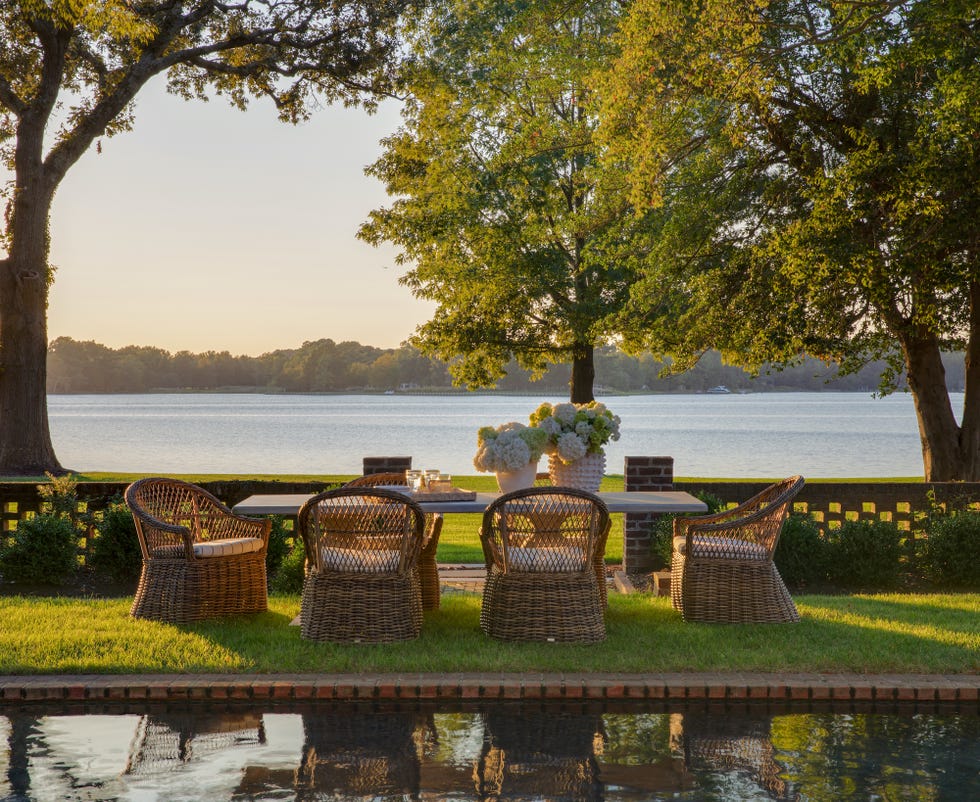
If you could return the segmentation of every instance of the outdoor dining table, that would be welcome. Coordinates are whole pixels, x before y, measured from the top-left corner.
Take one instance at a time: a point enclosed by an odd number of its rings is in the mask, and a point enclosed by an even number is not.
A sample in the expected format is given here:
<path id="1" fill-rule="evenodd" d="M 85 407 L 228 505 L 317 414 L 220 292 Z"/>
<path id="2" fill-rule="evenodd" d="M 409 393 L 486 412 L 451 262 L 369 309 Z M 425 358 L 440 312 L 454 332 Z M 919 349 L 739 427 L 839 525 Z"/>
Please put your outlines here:
<path id="1" fill-rule="evenodd" d="M 707 513 L 706 504 L 690 494 L 682 491 L 640 491 L 626 492 L 598 492 L 598 497 L 604 501 L 610 513 Z M 301 507 L 313 494 L 261 494 L 248 497 L 234 506 L 234 512 L 245 515 L 269 515 L 296 516 Z M 413 494 L 409 496 L 419 503 L 425 513 L 482 513 L 501 494 L 490 492 L 477 492 L 474 500 L 426 500 L 425 493 Z"/>

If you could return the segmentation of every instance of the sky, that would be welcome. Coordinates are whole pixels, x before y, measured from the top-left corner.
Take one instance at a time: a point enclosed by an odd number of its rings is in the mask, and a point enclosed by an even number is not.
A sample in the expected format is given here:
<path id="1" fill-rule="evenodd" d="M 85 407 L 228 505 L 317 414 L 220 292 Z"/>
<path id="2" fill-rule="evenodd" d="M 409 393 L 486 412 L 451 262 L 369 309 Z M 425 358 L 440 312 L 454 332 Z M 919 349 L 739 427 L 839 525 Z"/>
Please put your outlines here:
<path id="1" fill-rule="evenodd" d="M 355 238 L 356 230 L 372 210 L 389 203 L 382 184 L 362 171 L 381 154 L 380 140 L 398 128 L 399 116 L 395 103 L 385 105 L 374 117 L 357 108 L 325 107 L 300 126 L 279 122 L 271 101 L 254 99 L 244 114 L 219 97 L 209 102 L 186 101 L 166 93 L 162 80 L 147 86 L 137 98 L 134 130 L 101 140 L 101 154 L 93 146 L 68 173 L 55 197 L 51 222 L 51 263 L 57 268 L 48 313 L 49 340 L 63 335 L 116 348 L 131 344 L 197 352 L 210 350 L 255 355 L 319 339 L 352 340 L 379 347 L 396 347 L 433 313 L 434 304 L 417 300 L 397 280 L 408 268 L 395 265 L 396 250 L 390 246 L 374 247 Z"/>

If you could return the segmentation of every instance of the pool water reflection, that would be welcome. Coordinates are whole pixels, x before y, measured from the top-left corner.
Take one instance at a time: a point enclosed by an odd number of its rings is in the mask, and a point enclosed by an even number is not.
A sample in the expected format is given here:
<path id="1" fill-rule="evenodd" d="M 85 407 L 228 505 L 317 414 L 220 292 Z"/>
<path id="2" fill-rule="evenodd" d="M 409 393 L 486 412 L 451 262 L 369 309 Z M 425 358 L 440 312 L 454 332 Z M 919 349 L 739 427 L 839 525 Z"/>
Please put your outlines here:
<path id="1" fill-rule="evenodd" d="M 744 709 L 737 713 L 686 709 L 650 711 L 583 707 L 497 706 L 479 709 L 310 707 L 229 708 L 217 713 L 194 708 L 72 714 L 72 710 L 25 706 L 0 709 L 0 735 L 7 747 L 0 751 L 0 798 L 7 800 L 169 800 L 607 800 L 838 800 L 842 799 L 963 800 L 980 798 L 980 719 L 974 711 L 799 713 Z"/>

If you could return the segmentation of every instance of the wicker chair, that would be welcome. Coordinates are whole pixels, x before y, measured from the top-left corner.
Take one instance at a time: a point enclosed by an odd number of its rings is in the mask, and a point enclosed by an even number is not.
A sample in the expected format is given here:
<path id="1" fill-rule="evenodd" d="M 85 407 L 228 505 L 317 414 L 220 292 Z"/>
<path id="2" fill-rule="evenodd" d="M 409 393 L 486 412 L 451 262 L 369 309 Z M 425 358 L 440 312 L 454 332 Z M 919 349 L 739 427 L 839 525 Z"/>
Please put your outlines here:
<path id="1" fill-rule="evenodd" d="M 306 553 L 306 569 L 300 615 L 302 637 L 316 641 L 377 643 L 413 639 L 419 635 L 422 619 L 421 598 L 417 565 L 424 535 L 424 515 L 418 505 L 401 494 L 377 488 L 345 487 L 317 494 L 303 505 L 298 514 L 298 522 Z"/>
<path id="2" fill-rule="evenodd" d="M 443 515 L 440 513 L 426 514 L 425 534 L 418 562 L 418 568 L 423 611 L 427 611 L 439 609 L 441 597 L 436 555 L 443 524 Z M 401 485 L 405 483 L 405 473 L 377 473 L 360 476 L 346 483 L 344 487 L 374 487 L 386 485 Z"/>
<path id="3" fill-rule="evenodd" d="M 737 507 L 707 516 L 676 518 L 674 522 L 671 580 L 672 603 L 686 621 L 717 623 L 766 623 L 799 622 L 799 614 L 773 562 L 773 556 L 783 525 L 791 510 L 791 502 L 805 483 L 802 477 L 794 476 L 771 486 Z"/>
<path id="4" fill-rule="evenodd" d="M 143 556 L 142 574 L 131 610 L 132 617 L 182 624 L 214 617 L 262 612 L 267 609 L 266 554 L 271 525 L 268 519 L 249 518 L 235 514 L 210 493 L 192 484 L 168 478 L 146 478 L 131 484 L 125 492 L 125 500 L 134 518 Z"/>
<path id="5" fill-rule="evenodd" d="M 521 641 L 596 642 L 605 639 L 603 593 L 605 589 L 604 570 L 601 581 L 596 566 L 601 565 L 610 519 L 605 505 L 596 495 L 570 488 L 528 488 L 501 495 L 484 512 L 481 536 L 487 571 L 481 614 L 481 627 L 488 636 L 504 640 Z"/>

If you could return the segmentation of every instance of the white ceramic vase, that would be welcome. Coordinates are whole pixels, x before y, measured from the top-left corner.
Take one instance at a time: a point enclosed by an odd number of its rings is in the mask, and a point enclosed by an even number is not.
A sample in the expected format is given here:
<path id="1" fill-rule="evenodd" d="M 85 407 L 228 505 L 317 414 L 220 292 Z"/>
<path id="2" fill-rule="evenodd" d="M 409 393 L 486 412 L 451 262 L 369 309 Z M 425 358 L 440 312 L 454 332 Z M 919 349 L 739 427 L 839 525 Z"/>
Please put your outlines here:
<path id="1" fill-rule="evenodd" d="M 503 493 L 511 492 L 515 490 L 533 487 L 536 478 L 537 468 L 537 463 L 528 463 L 527 465 L 514 471 L 497 471 L 496 476 L 499 489 Z"/>
<path id="2" fill-rule="evenodd" d="M 594 493 L 598 492 L 604 474 L 606 459 L 604 453 L 588 453 L 583 457 L 569 464 L 563 463 L 557 455 L 553 454 L 549 456 L 549 475 L 554 486 L 572 487 Z"/>

